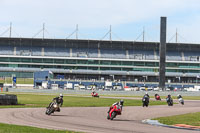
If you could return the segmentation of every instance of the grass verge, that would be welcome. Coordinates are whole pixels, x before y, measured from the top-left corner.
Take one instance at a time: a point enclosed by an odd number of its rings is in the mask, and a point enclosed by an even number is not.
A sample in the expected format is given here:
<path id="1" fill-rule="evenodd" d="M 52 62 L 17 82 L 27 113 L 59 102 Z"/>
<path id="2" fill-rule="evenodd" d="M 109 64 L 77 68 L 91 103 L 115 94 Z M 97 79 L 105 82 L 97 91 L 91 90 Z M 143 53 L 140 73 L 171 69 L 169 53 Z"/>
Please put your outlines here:
<path id="1" fill-rule="evenodd" d="M 121 99 L 103 98 L 86 97 L 70 96 L 64 96 L 64 100 L 63 107 L 107 107 L 111 106 L 114 102 L 118 101 Z M 0 108 L 8 108 L 25 107 L 47 107 L 54 97 L 59 96 L 57 95 L 48 95 L 30 94 L 16 94 L 17 96 L 19 105 L 14 105 L 0 106 Z M 142 105 L 142 101 L 141 100 L 125 99 L 124 100 L 124 106 L 140 106 Z M 166 102 L 160 101 L 152 101 L 151 100 L 150 105 L 166 105 Z"/>
<path id="2" fill-rule="evenodd" d="M 53 130 L 38 128 L 26 126 L 20 126 L 16 125 L 4 124 L 0 123 L 0 128 L 1 126 L 0 131 L 0 133 L 76 133 L 78 132 L 59 130 Z"/>
<path id="3" fill-rule="evenodd" d="M 154 120 L 157 120 L 161 123 L 168 125 L 181 124 L 185 124 L 195 126 L 200 126 L 200 112 L 196 112 L 198 113 L 192 113 L 180 115 L 173 116 L 167 117 L 154 118 Z"/>

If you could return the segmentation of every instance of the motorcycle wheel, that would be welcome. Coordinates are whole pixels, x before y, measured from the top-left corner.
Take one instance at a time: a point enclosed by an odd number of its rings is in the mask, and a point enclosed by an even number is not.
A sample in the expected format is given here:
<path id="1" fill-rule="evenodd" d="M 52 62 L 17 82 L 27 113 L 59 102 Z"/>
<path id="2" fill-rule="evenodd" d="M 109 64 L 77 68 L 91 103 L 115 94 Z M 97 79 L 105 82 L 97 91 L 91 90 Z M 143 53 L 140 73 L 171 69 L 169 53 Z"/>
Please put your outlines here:
<path id="1" fill-rule="evenodd" d="M 54 112 L 54 111 L 53 107 L 52 107 L 48 109 L 47 115 L 52 115 L 50 114 Z"/>
<path id="2" fill-rule="evenodd" d="M 49 110 L 48 108 L 45 113 L 47 116 L 48 112 L 48 110 Z"/>
<path id="3" fill-rule="evenodd" d="M 107 120 L 108 119 L 110 119 L 110 116 L 108 112 Z"/>
<path id="4" fill-rule="evenodd" d="M 116 112 L 112 112 L 111 117 L 110 119 L 113 120 L 116 116 Z"/>
<path id="5" fill-rule="evenodd" d="M 51 113 L 51 112 L 50 108 L 48 108 L 45 113 L 47 114 L 45 115 L 50 115 Z"/>

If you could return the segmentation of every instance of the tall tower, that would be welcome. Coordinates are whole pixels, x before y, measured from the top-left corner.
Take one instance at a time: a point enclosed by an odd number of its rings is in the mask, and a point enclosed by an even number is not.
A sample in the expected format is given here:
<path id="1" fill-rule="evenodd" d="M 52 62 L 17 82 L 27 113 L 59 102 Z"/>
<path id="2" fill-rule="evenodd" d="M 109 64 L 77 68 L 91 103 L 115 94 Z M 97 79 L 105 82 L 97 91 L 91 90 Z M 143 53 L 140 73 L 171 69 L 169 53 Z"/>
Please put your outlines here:
<path id="1" fill-rule="evenodd" d="M 166 70 L 165 68 L 166 64 L 165 66 L 166 60 L 166 35 L 167 21 L 166 23 L 167 19 L 166 17 L 161 17 L 160 26 L 160 38 L 159 53 L 160 57 L 159 68 L 159 88 L 163 90 L 165 90 L 165 72 Z"/>

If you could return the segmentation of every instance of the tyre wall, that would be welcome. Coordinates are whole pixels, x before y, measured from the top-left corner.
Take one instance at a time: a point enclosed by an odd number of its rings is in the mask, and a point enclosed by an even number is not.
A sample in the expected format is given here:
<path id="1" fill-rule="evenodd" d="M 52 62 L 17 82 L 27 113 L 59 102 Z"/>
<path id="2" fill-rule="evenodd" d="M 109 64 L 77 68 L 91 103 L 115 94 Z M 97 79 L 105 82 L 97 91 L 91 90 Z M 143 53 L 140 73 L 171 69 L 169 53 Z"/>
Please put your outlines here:
<path id="1" fill-rule="evenodd" d="M 16 95 L 4 94 L 0 94 L 0 105 L 17 105 L 18 101 L 17 103 L 17 96 Z"/>

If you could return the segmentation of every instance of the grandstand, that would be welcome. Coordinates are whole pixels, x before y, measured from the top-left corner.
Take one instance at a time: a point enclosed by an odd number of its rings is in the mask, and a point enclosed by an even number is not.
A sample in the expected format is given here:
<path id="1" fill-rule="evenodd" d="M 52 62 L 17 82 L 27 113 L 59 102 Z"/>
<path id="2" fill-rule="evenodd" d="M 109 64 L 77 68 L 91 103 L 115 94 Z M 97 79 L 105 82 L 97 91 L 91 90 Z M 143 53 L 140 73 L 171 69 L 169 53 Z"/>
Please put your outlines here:
<path id="1" fill-rule="evenodd" d="M 159 66 L 159 42 L 145 42 L 123 41 L 110 41 L 88 40 L 66 39 L 44 39 L 22 38 L 0 38 L 0 77 L 10 77 L 13 73 L 18 77 L 33 78 L 33 71 L 49 70 L 53 72 L 55 78 L 59 75 L 63 75 L 65 79 L 98 80 L 113 80 L 141 82 L 158 82 Z M 200 44 L 167 43 L 166 60 L 166 82 L 175 83 L 197 83 L 200 72 L 200 59 L 199 61 L 200 53 Z"/>

